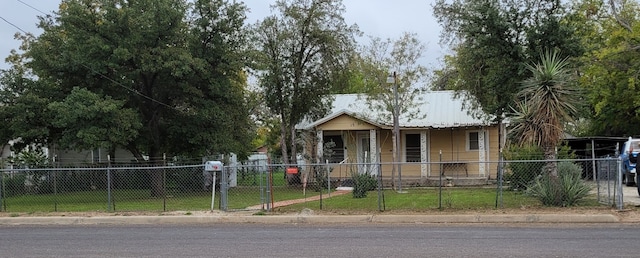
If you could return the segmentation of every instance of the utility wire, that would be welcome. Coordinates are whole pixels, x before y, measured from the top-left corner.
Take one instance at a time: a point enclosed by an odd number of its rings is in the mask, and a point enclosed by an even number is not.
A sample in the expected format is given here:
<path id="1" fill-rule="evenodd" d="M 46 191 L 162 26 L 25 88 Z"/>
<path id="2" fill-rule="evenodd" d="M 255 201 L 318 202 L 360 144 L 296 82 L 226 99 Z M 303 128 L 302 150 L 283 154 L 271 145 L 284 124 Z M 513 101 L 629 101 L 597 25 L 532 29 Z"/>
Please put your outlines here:
<path id="1" fill-rule="evenodd" d="M 147 96 L 143 94 L 138 91 L 128 87 L 125 85 L 105 75 L 86 65 L 78 62 L 80 65 L 88 69 L 94 73 L 99 75 L 104 78 L 129 91 L 144 98 L 176 111 L 180 112 L 182 111 L 178 109 L 167 104 L 157 100 L 149 96 Z M 4 18 L 0 16 L 0 19 L 4 20 L 6 22 L 26 34 L 28 34 L 28 32 L 27 32 L 16 25 L 8 21 Z M 16 1 L 23 2 L 19 0 L 18 0 Z M 33 8 L 36 10 L 38 9 Z"/>
<path id="2" fill-rule="evenodd" d="M 84 64 L 80 63 L 80 65 L 90 70 L 94 73 L 99 75 L 104 78 L 127 90 L 144 98 L 161 105 L 180 112 L 181 111 L 169 105 L 150 97 L 143 94 L 138 91 L 128 87 L 125 85 L 99 72 Z"/>
<path id="3" fill-rule="evenodd" d="M 10 22 L 1 16 L 0 15 L 0 19 L 1 19 L 7 23 L 21 31 L 26 34 L 28 34 L 28 33 L 16 25 Z"/>
<path id="4" fill-rule="evenodd" d="M 26 3 L 21 0 L 16 0 L 19 2 L 39 12 L 47 16 L 50 15 L 46 13 Z"/>

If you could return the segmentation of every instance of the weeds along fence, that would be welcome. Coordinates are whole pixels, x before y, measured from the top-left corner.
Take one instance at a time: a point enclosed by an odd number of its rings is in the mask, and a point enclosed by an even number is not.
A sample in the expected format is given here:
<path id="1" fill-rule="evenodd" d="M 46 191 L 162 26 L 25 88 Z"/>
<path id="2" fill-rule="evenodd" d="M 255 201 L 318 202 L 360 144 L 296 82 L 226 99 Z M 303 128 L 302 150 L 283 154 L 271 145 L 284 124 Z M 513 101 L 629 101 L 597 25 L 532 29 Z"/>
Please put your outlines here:
<path id="1" fill-rule="evenodd" d="M 545 165 L 551 161 L 539 160 L 516 160 L 497 162 L 360 163 L 288 164 L 270 164 L 265 161 L 253 161 L 225 167 L 221 172 L 205 171 L 205 165 L 141 166 L 100 165 L 77 168 L 1 169 L 0 210 L 8 212 L 50 212 L 105 211 L 109 212 L 140 211 L 195 211 L 218 210 L 232 211 L 243 210 L 299 210 L 304 209 L 380 211 L 387 210 L 476 209 L 517 208 L 541 205 L 539 200 L 527 194 L 528 188 L 535 179 L 542 176 Z M 621 167 L 617 159 L 604 158 L 585 160 L 562 160 L 552 161 L 557 164 L 570 163 L 579 179 L 592 186 L 592 191 L 601 203 L 622 208 L 622 194 L 620 180 Z M 595 169 L 586 171 L 585 165 Z"/>

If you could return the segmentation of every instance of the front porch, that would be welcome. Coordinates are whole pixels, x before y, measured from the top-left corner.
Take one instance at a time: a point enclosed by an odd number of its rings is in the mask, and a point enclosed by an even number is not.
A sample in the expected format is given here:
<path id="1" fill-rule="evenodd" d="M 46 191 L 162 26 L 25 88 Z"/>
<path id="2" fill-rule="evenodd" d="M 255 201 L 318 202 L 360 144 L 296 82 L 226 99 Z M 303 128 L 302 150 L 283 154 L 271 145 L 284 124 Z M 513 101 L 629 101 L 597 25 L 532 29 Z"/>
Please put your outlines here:
<path id="1" fill-rule="evenodd" d="M 399 176 L 398 171 L 393 171 L 393 167 L 394 163 L 367 164 L 361 163 L 325 164 L 330 172 L 329 176 L 332 184 L 337 186 L 342 182 L 349 181 L 354 173 L 367 173 L 373 175 L 377 175 L 380 170 L 382 183 L 384 187 L 397 186 L 400 178 L 403 186 L 413 187 L 430 186 L 438 186 L 441 179 L 444 183 L 448 179 L 456 186 L 469 186 L 488 185 L 493 177 L 489 174 L 485 175 L 481 175 L 480 168 L 497 170 L 497 164 L 490 163 L 468 162 L 457 162 L 455 163 L 405 163 L 395 164 L 401 167 Z M 423 170 L 427 171 L 426 175 L 422 175 Z M 446 168 L 450 164 L 451 168 Z M 328 170 L 325 167 L 324 171 Z"/>

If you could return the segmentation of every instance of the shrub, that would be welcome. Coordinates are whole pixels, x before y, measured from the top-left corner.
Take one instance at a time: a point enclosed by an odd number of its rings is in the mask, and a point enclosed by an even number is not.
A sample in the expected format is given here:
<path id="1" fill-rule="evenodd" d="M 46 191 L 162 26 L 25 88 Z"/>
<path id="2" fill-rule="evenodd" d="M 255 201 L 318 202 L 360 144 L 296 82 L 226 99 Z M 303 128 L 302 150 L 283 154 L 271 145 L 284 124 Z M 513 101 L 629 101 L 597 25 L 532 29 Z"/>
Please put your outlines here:
<path id="1" fill-rule="evenodd" d="M 510 162 L 506 165 L 509 172 L 505 173 L 505 180 L 509 182 L 510 188 L 512 190 L 525 190 L 528 185 L 540 174 L 545 163 L 542 161 L 539 162 L 532 161 L 528 162 Z M 516 146 L 510 146 L 509 150 L 505 155 L 505 159 L 510 160 L 541 160 L 543 157 L 543 153 L 540 148 L 533 146 L 518 147 Z"/>
<path id="2" fill-rule="evenodd" d="M 508 162 L 506 167 L 508 172 L 505 173 L 505 180 L 509 182 L 510 188 L 512 190 L 526 190 L 529 185 L 533 182 L 535 178 L 541 175 L 546 164 L 544 160 L 544 154 L 541 148 L 534 146 L 521 146 L 511 145 L 505 155 L 505 159 L 509 161 L 523 161 L 521 162 Z M 574 158 L 575 156 L 568 146 L 562 146 L 558 151 L 558 159 L 569 158 Z"/>
<path id="3" fill-rule="evenodd" d="M 582 172 L 582 168 L 578 165 L 571 162 L 560 162 L 558 165 L 558 178 L 552 178 L 549 174 L 544 174 L 536 178 L 527 190 L 527 193 L 539 199 L 543 205 L 552 206 L 559 206 L 564 207 L 576 205 L 578 201 L 586 197 L 591 189 L 589 185 L 585 184 L 581 178 Z"/>
<path id="4" fill-rule="evenodd" d="M 377 185 L 376 177 L 365 173 L 359 174 L 361 173 L 353 173 L 352 176 L 354 182 L 353 197 L 356 198 L 364 198 L 367 196 L 367 192 L 370 191 L 375 190 Z"/>
<path id="5" fill-rule="evenodd" d="M 329 186 L 327 177 L 327 173 L 326 168 L 322 166 L 318 167 L 317 166 L 313 168 L 315 182 L 316 182 L 315 186 L 315 190 L 317 191 L 321 191 L 324 189 L 328 189 Z"/>

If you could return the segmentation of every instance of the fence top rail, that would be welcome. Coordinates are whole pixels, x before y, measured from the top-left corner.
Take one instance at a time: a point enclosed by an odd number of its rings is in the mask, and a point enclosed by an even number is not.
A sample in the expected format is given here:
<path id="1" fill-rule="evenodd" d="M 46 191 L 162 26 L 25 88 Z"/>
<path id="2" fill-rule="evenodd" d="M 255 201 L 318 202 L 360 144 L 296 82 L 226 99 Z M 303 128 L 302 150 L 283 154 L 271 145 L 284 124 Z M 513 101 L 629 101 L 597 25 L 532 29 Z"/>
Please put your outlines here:
<path id="1" fill-rule="evenodd" d="M 243 165 L 240 167 L 262 167 L 266 166 L 271 167 L 295 167 L 318 166 L 344 166 L 357 165 L 361 166 L 366 165 L 394 165 L 398 164 L 409 165 L 432 164 L 458 164 L 462 163 L 471 164 L 477 164 L 482 163 L 486 164 L 491 163 L 499 163 L 502 161 L 496 160 L 489 161 L 467 160 L 454 160 L 452 161 L 439 161 L 417 162 L 381 162 L 363 163 L 365 162 L 357 163 L 321 163 L 299 164 L 290 164 L 276 163 L 257 165 Z M 607 158 L 596 158 L 574 159 L 564 159 L 546 160 L 542 159 L 538 160 L 503 160 L 502 163 L 518 163 L 561 162 L 579 162 L 602 161 L 615 161 L 619 159 L 615 157 L 611 157 Z"/>
<path id="2" fill-rule="evenodd" d="M 307 167 L 330 166 L 364 166 L 381 165 L 385 166 L 402 164 L 403 165 L 422 165 L 459 164 L 463 163 L 470 164 L 490 164 L 501 163 L 498 161 L 458 160 L 460 161 L 441 161 L 419 162 L 389 162 L 367 163 L 323 163 L 301 164 L 284 164 L 280 163 L 276 164 L 263 164 L 249 165 L 245 164 L 229 165 L 225 165 L 225 168 L 262 168 Z M 169 169 L 196 168 L 204 168 L 204 164 L 198 164 L 194 165 L 179 165 L 157 166 L 109 166 L 65 167 L 35 168 L 10 168 L 0 169 L 0 173 L 5 172 L 22 172 L 45 171 L 102 171 L 107 169 L 116 170 L 146 170 Z M 617 161 L 621 159 L 615 157 L 607 157 L 603 158 L 573 159 L 539 160 L 504 160 L 503 163 L 530 163 L 553 162 L 579 162 L 602 161 Z"/>
<path id="3" fill-rule="evenodd" d="M 200 164 L 198 165 L 191 165 L 169 166 L 159 166 L 153 167 L 145 166 L 135 167 L 137 166 L 117 167 L 81 167 L 74 167 L 40 168 L 24 168 L 4 169 L 0 169 L 0 173 L 3 172 L 23 172 L 46 171 L 103 171 L 108 169 L 113 170 L 145 170 L 168 169 L 196 168 L 204 167 L 204 164 Z"/>

